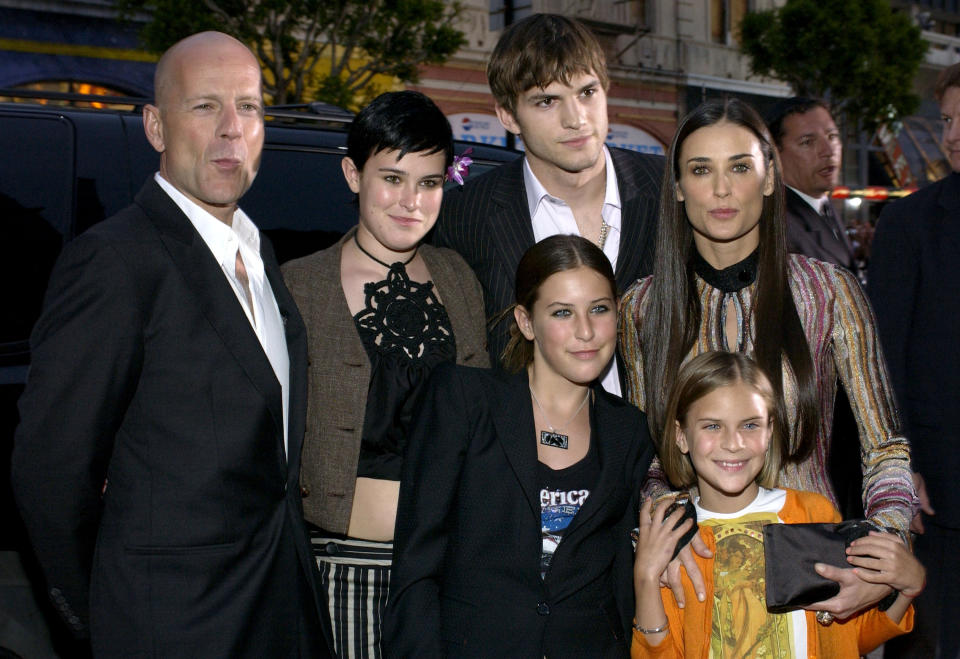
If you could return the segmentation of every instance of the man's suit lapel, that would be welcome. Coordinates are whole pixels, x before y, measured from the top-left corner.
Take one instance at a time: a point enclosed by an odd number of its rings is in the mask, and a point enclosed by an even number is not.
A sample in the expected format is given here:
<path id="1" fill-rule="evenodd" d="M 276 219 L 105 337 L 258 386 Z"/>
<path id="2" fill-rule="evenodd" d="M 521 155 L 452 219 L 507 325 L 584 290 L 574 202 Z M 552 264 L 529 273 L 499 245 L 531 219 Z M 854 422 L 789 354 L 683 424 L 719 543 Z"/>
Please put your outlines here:
<path id="1" fill-rule="evenodd" d="M 825 220 L 817 213 L 803 200 L 797 197 L 793 209 L 795 214 L 802 219 L 803 225 L 805 229 L 810 235 L 820 249 L 828 251 L 836 257 L 835 250 L 829 249 L 835 241 L 829 240 L 831 237 L 828 233 L 829 229 L 826 225 Z"/>
<path id="2" fill-rule="evenodd" d="M 637 186 L 636 166 L 629 155 L 617 149 L 610 149 L 616 175 L 621 202 L 621 234 L 615 276 L 617 285 L 621 292 L 631 285 L 639 273 L 645 273 L 644 264 L 648 272 L 653 264 L 652 250 L 654 242 L 652 233 L 655 229 L 654 223 L 649 222 L 647 218 L 656 218 L 659 201 L 659 190 L 651 185 L 642 187 Z M 641 177 L 645 181 L 654 181 L 654 177 Z M 637 248 L 642 246 L 648 247 L 647 251 Z"/>
<path id="3" fill-rule="evenodd" d="M 788 212 L 798 218 L 804 231 L 812 233 L 817 231 L 818 227 L 814 224 L 813 212 L 812 208 L 803 199 L 787 186 L 784 186 L 785 200 Z"/>
<path id="4" fill-rule="evenodd" d="M 621 199 L 621 236 L 615 276 L 619 290 L 625 290 L 636 277 L 652 269 L 655 223 L 648 220 L 657 217 L 659 191 L 655 185 L 657 176 L 637 176 L 637 164 L 631 154 L 615 149 L 610 149 Z M 502 166 L 503 171 L 491 193 L 491 200 L 496 209 L 489 222 L 492 239 L 498 257 L 504 265 L 502 272 L 509 273 L 508 291 L 513 289 L 512 279 L 522 254 L 535 242 L 523 176 L 523 157 Z M 637 180 L 647 181 L 650 185 L 638 186 Z M 643 251 L 636 246 L 646 246 Z"/>
<path id="5" fill-rule="evenodd" d="M 307 392 L 307 346 L 305 325 L 289 291 L 283 281 L 275 255 L 266 238 L 261 236 L 262 242 L 261 256 L 264 262 L 265 272 L 277 303 L 284 329 L 287 345 L 289 365 L 288 402 L 288 444 L 286 454 L 288 469 L 288 486 L 294 485 L 299 478 L 299 462 L 305 427 Z"/>
<path id="6" fill-rule="evenodd" d="M 136 201 L 159 230 L 162 242 L 179 270 L 187 285 L 197 298 L 197 306 L 263 397 L 270 411 L 282 441 L 283 417 L 282 412 L 282 390 L 270 363 L 236 296 L 211 252 L 189 220 L 155 181 L 150 180 L 137 195 Z M 276 293 L 277 288 L 274 282 L 280 278 L 276 274 L 270 279 Z M 294 359 L 291 354 L 291 374 Z"/>
<path id="7" fill-rule="evenodd" d="M 493 419 L 497 437 L 523 491 L 531 511 L 539 525 L 540 515 L 539 491 L 537 485 L 537 466 L 538 460 L 536 446 L 532 435 L 535 429 L 527 376 L 525 372 L 520 375 L 511 377 L 509 381 L 509 386 L 502 388 L 498 394 L 499 400 Z"/>
<path id="8" fill-rule="evenodd" d="M 523 253 L 535 243 L 523 177 L 523 159 L 519 158 L 514 161 L 502 166 L 505 170 L 491 193 L 491 200 L 497 209 L 489 224 L 494 246 L 498 253 L 497 256 L 504 265 L 503 272 L 510 273 L 511 280 L 509 284 L 512 291 L 512 279 Z"/>
<path id="9" fill-rule="evenodd" d="M 831 255 L 832 262 L 848 266 L 852 261 L 853 248 L 846 234 L 841 231 L 841 227 L 837 226 L 837 235 L 839 239 L 833 234 L 833 228 L 827 225 L 827 220 L 817 212 L 805 201 L 790 188 L 785 187 L 787 205 L 788 209 L 793 216 L 801 220 L 803 228 L 822 251 Z"/>

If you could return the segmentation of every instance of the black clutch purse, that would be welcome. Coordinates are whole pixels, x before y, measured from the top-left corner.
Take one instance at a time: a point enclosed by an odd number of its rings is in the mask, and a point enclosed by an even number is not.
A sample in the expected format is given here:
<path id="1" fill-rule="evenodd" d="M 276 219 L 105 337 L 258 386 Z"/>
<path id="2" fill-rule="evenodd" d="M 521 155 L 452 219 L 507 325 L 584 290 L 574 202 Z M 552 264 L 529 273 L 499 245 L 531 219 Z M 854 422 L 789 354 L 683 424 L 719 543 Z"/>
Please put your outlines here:
<path id="1" fill-rule="evenodd" d="M 843 568 L 851 567 L 846 558 L 845 548 L 854 540 L 866 536 L 871 530 L 881 530 L 868 520 L 851 520 L 838 523 L 769 524 L 763 527 L 767 609 L 776 613 L 792 610 L 833 597 L 839 592 L 839 584 L 816 573 L 814 564 L 820 562 Z"/>

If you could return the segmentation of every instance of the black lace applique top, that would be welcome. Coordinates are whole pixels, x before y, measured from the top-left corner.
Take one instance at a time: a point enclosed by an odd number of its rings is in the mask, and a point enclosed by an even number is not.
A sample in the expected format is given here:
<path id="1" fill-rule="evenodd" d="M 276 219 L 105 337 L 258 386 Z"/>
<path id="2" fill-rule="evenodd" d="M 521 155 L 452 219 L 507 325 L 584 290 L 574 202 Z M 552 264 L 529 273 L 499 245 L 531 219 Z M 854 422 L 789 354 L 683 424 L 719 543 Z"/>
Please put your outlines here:
<path id="1" fill-rule="evenodd" d="M 456 345 L 449 316 L 435 294 L 432 282 L 423 283 L 411 281 L 402 263 L 391 265 L 385 280 L 364 285 L 365 306 L 354 318 L 359 335 L 371 362 L 371 373 L 357 476 L 399 481 L 406 439 L 428 377 L 433 367 L 444 361 L 455 361 Z"/>

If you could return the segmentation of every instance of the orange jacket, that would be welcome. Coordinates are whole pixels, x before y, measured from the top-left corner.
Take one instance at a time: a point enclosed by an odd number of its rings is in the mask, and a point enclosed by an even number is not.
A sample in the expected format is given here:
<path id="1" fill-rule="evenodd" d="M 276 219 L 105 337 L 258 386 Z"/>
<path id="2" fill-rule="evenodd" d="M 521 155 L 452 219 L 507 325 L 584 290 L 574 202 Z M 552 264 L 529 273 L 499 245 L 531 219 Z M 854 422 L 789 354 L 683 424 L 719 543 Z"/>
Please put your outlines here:
<path id="1" fill-rule="evenodd" d="M 710 647 L 712 603 L 713 599 L 713 558 L 706 559 L 694 554 L 705 583 L 706 597 L 704 602 L 699 602 L 691 583 L 684 572 L 683 579 L 686 604 L 684 609 L 677 608 L 672 592 L 667 588 L 660 589 L 669 625 L 668 636 L 658 646 L 650 646 L 644 634 L 634 630 L 631 652 L 632 659 L 682 657 L 689 659 L 708 659 Z M 887 615 L 874 607 L 843 622 L 837 621 L 825 627 L 818 624 L 813 611 L 806 611 L 807 647 L 809 659 L 856 658 L 869 652 L 890 638 L 912 630 L 914 610 L 911 605 L 899 624 L 895 624 Z M 778 516 L 786 523 L 823 522 L 840 522 L 840 516 L 827 499 L 819 494 L 787 489 L 786 501 Z M 712 528 L 701 526 L 700 533 L 707 546 L 713 553 L 717 550 Z"/>

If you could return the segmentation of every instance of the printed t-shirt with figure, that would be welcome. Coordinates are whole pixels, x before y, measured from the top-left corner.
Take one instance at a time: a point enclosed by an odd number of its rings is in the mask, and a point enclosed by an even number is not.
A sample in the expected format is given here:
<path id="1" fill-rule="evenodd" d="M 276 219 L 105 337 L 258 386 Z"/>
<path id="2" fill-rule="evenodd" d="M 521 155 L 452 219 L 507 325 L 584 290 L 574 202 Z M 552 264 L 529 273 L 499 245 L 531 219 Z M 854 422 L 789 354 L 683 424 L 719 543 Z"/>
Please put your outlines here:
<path id="1" fill-rule="evenodd" d="M 545 578 L 550 566 L 554 554 L 558 547 L 564 533 L 590 494 L 590 490 L 598 480 L 600 468 L 592 441 L 586 456 L 575 464 L 563 469 L 555 470 L 538 461 L 538 475 L 540 486 L 542 549 L 540 566 L 541 578 Z"/>
<path id="2" fill-rule="evenodd" d="M 699 498 L 695 501 L 698 524 L 712 528 L 716 542 L 715 558 L 713 563 L 714 585 L 710 655 L 711 659 L 787 659 L 806 656 L 806 622 L 803 609 L 779 614 L 767 612 L 765 598 L 765 568 L 762 526 L 772 523 L 783 523 L 778 516 L 786 500 L 785 490 L 760 488 L 756 499 L 745 508 L 735 513 L 717 513 L 701 508 Z"/>

